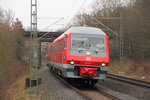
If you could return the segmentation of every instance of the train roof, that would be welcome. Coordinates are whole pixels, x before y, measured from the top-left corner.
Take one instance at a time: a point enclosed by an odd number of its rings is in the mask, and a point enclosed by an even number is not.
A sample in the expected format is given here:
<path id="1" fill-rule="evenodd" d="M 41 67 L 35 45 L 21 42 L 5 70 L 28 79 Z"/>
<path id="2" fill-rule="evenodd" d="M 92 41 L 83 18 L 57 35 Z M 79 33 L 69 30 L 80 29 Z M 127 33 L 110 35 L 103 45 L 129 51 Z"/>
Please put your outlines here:
<path id="1" fill-rule="evenodd" d="M 72 27 L 69 29 L 64 33 L 52 42 L 55 42 L 62 38 L 62 36 L 63 38 L 65 34 L 71 34 L 69 33 L 76 34 L 84 34 L 89 35 L 87 34 L 94 35 L 106 35 L 101 29 L 93 27 L 89 27 L 80 26 L 76 27 Z"/>
<path id="2" fill-rule="evenodd" d="M 89 27 L 79 26 L 77 27 L 72 27 L 68 30 L 70 30 L 72 34 L 80 33 L 81 34 L 91 34 L 96 35 L 94 34 L 101 35 L 106 35 L 101 29 L 93 27 Z"/>

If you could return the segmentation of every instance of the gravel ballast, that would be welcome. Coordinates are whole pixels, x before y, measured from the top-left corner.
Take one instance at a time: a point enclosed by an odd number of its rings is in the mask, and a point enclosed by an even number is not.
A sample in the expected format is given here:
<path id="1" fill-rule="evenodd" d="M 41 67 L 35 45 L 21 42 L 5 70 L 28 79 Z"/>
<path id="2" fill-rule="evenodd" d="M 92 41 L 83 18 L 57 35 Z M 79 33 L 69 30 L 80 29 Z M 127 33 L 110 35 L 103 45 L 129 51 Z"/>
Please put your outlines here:
<path id="1" fill-rule="evenodd" d="M 40 91 L 42 95 L 42 100 L 85 100 L 84 98 L 75 92 L 65 85 L 52 74 L 47 67 L 42 67 L 40 70 L 40 75 L 42 79 L 42 83 Z"/>
<path id="2" fill-rule="evenodd" d="M 98 85 L 102 86 L 106 88 L 110 89 L 114 91 L 116 91 L 116 93 L 119 92 L 119 94 L 128 95 L 129 97 L 133 97 L 133 99 L 136 98 L 138 100 L 150 100 L 150 89 L 146 88 L 139 87 L 134 85 L 126 84 L 128 83 L 121 82 L 114 80 L 110 79 L 106 79 L 104 82 L 100 81 L 99 80 Z M 127 99 L 123 97 L 124 99 L 122 100 L 127 100 Z"/>

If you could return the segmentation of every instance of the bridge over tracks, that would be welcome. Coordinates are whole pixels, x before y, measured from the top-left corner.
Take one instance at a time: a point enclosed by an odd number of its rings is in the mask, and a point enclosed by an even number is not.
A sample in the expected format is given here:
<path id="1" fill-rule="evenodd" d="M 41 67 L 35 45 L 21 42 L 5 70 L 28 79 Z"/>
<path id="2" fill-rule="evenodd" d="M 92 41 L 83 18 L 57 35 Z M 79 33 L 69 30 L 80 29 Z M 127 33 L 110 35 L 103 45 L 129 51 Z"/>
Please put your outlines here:
<path id="1" fill-rule="evenodd" d="M 37 37 L 39 38 L 42 37 L 40 40 L 40 42 L 52 42 L 56 38 L 61 35 L 62 33 L 64 33 L 64 32 L 46 32 L 46 31 L 40 31 L 38 32 L 38 36 Z M 25 31 L 24 37 L 26 37 L 29 38 L 30 37 L 30 31 Z M 45 34 L 46 34 L 46 35 Z M 44 35 L 45 35 L 45 36 Z M 43 37 L 42 37 L 43 36 Z"/>

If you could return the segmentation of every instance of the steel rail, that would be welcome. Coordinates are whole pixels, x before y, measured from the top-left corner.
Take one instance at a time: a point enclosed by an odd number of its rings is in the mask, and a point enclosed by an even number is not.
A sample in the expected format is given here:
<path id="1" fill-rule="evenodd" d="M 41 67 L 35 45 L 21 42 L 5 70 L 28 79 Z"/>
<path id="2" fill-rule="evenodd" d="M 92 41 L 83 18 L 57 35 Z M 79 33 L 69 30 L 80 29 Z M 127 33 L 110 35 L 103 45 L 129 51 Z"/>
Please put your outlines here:
<path id="1" fill-rule="evenodd" d="M 70 88 L 78 94 L 87 100 L 94 100 L 93 97 L 92 97 L 85 93 L 80 90 L 67 82 L 65 81 L 67 80 L 65 80 L 56 74 L 55 72 L 51 71 L 56 77 L 58 79 L 62 82 L 64 83 L 62 84 L 64 84 Z M 99 94 L 104 95 L 108 97 L 113 100 L 121 100 L 121 99 L 110 94 L 104 90 L 100 89 L 97 87 L 92 87 L 94 88 L 96 92 L 101 93 Z M 88 90 L 87 89 L 87 91 L 88 91 Z"/>
<path id="2" fill-rule="evenodd" d="M 143 81 L 129 78 L 121 76 L 111 74 L 107 74 L 107 78 L 115 80 L 124 82 L 135 85 L 140 86 L 146 88 L 150 88 L 150 82 Z"/>
<path id="3" fill-rule="evenodd" d="M 94 100 L 91 98 L 87 95 L 82 92 L 70 84 L 68 83 L 54 72 L 52 71 L 51 71 L 56 77 L 58 79 L 64 84 L 70 88 L 78 94 L 87 100 Z"/>
<path id="4" fill-rule="evenodd" d="M 95 86 L 97 92 L 98 92 L 107 96 L 113 100 L 123 100 L 113 95 L 102 89 L 97 86 Z"/>

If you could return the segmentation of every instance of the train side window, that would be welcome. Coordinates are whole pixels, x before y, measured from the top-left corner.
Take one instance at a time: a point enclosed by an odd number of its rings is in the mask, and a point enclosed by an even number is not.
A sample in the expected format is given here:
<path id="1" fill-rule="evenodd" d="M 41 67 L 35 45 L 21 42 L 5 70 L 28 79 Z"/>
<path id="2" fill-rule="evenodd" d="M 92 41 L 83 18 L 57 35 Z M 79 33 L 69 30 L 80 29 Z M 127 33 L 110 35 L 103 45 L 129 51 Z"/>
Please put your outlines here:
<path id="1" fill-rule="evenodd" d="M 68 48 L 67 47 L 67 35 L 65 33 L 64 44 L 64 49 Z"/>
<path id="2" fill-rule="evenodd" d="M 63 50 L 63 41 L 61 41 L 61 43 L 60 48 L 62 52 Z"/>
<path id="3" fill-rule="evenodd" d="M 64 39 L 62 42 L 62 52 L 64 48 Z"/>
<path id="4" fill-rule="evenodd" d="M 63 48 L 66 49 L 66 45 L 65 47 L 66 42 L 64 38 L 63 44 Z"/>

